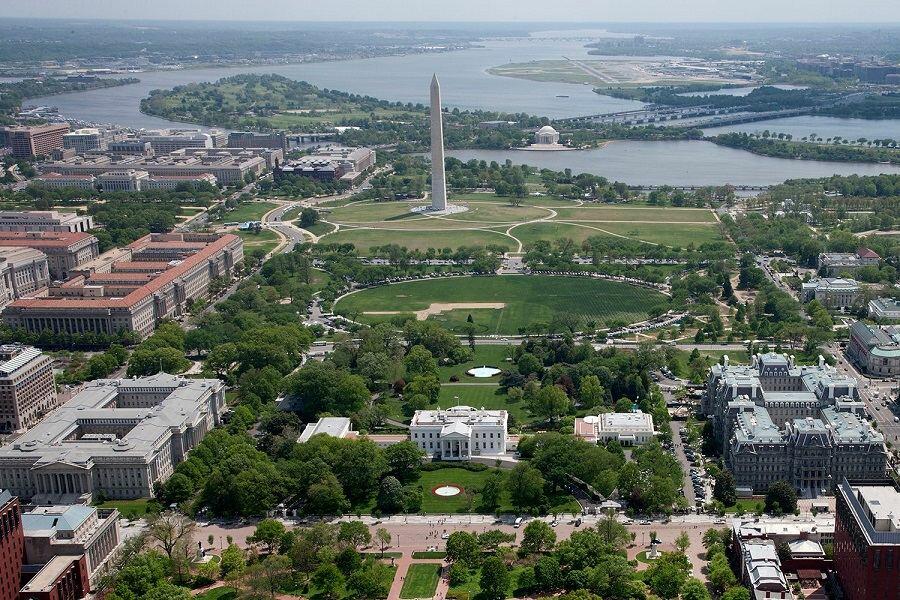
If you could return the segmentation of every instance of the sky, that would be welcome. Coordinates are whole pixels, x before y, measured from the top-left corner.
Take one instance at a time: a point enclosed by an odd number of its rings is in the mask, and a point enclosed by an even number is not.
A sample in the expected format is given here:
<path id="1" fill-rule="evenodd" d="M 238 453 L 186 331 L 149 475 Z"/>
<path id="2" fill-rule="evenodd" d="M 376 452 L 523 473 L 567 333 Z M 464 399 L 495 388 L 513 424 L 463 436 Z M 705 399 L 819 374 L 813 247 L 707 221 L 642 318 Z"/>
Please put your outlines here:
<path id="1" fill-rule="evenodd" d="M 356 21 L 476 21 L 641 22 L 773 22 L 900 23 L 900 0 L 341 0 L 334 2 L 319 0 L 0 0 L 0 17 L 169 20 Z"/>

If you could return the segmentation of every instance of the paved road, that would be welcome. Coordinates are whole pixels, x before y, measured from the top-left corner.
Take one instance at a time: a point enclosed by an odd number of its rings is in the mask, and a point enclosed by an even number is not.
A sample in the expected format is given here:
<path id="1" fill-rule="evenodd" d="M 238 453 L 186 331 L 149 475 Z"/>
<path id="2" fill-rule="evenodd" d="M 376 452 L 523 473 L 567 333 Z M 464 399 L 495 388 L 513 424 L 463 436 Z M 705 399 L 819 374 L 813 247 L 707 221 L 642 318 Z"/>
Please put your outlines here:
<path id="1" fill-rule="evenodd" d="M 858 380 L 860 395 L 869 413 L 876 421 L 878 428 L 884 435 L 886 440 L 897 446 L 900 441 L 900 424 L 894 420 L 900 416 L 897 399 L 897 381 L 893 379 L 877 379 L 868 377 L 859 371 L 854 364 L 850 362 L 837 344 L 833 344 L 826 348 L 835 358 L 837 362 L 836 367 L 841 373 L 854 377 Z M 881 403 L 886 401 L 886 406 Z"/>
<path id="2" fill-rule="evenodd" d="M 674 453 L 676 457 L 681 465 L 683 472 L 683 484 L 684 496 L 688 499 L 689 506 L 695 507 L 696 496 L 694 492 L 692 481 L 689 474 L 691 466 L 686 454 L 680 435 L 680 431 L 685 427 L 685 422 L 672 420 L 670 423 L 670 427 L 672 434 L 672 439 L 674 446 Z"/>

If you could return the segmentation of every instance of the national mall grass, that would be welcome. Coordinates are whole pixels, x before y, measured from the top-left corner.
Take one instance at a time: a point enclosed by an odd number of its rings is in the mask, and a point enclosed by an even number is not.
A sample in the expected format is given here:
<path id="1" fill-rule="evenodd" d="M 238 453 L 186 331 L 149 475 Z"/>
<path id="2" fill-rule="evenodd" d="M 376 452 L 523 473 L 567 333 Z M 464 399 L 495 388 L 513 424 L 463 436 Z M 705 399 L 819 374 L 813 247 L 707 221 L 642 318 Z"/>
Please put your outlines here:
<path id="1" fill-rule="evenodd" d="M 440 577 L 441 565 L 437 563 L 420 563 L 410 565 L 400 593 L 400 598 L 404 599 L 411 598 L 429 598 L 433 597 L 435 591 Z"/>

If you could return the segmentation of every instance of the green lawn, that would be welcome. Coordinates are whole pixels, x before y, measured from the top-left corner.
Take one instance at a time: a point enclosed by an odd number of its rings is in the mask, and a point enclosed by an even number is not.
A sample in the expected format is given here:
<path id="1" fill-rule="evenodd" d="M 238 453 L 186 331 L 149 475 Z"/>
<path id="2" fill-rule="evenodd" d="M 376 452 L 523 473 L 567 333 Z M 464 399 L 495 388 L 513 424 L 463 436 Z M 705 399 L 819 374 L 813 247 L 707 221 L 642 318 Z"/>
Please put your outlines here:
<path id="1" fill-rule="evenodd" d="M 441 568 L 441 564 L 425 563 L 411 564 L 407 572 L 400 594 L 400 598 L 430 598 L 433 596 L 440 578 Z"/>
<path id="2" fill-rule="evenodd" d="M 144 516 L 147 512 L 147 504 L 151 499 L 137 499 L 135 500 L 108 500 L 96 505 L 98 508 L 117 509 L 122 516 L 139 518 Z"/>
<path id="3" fill-rule="evenodd" d="M 277 247 L 280 242 L 280 238 L 272 231 L 264 229 L 258 232 L 248 231 L 236 231 L 235 233 L 243 240 L 245 250 L 256 248 L 261 248 L 268 252 Z"/>
<path id="4" fill-rule="evenodd" d="M 512 418 L 519 423 L 524 423 L 534 420 L 525 407 L 525 402 L 510 403 L 507 394 L 497 385 L 465 385 L 449 383 L 444 383 L 441 387 L 440 395 L 437 403 L 429 408 L 446 407 L 462 405 L 495 410 L 507 410 Z"/>
<path id="5" fill-rule="evenodd" d="M 558 215 L 557 220 L 564 221 L 626 221 L 676 223 L 691 222 L 715 222 L 715 217 L 711 211 L 707 209 L 686 208 L 634 207 L 595 205 L 584 205 L 580 207 L 555 209 Z"/>
<path id="6" fill-rule="evenodd" d="M 553 221 L 526 224 L 512 229 L 511 234 L 527 245 L 539 240 L 552 241 L 561 238 L 569 238 L 578 244 L 592 237 L 620 239 L 624 238 L 658 244 L 683 247 L 692 242 L 697 245 L 704 243 L 724 240 L 716 223 L 703 224 L 681 223 L 674 224 L 664 223 L 645 223 L 602 221 L 578 221 L 562 222 L 558 219 Z"/>
<path id="7" fill-rule="evenodd" d="M 408 230 L 400 231 L 381 228 L 377 229 L 344 229 L 326 237 L 323 242 L 331 244 L 353 243 L 362 255 L 367 255 L 372 247 L 396 244 L 411 250 L 420 250 L 450 248 L 454 249 L 463 246 L 486 246 L 490 244 L 502 246 L 510 250 L 515 250 L 516 246 L 512 239 L 499 232 L 479 230 L 445 231 L 426 231 Z"/>
<path id="8" fill-rule="evenodd" d="M 473 360 L 462 364 L 438 367 L 438 371 L 441 382 L 449 382 L 451 376 L 456 375 L 461 382 L 495 382 L 496 378 L 479 380 L 467 375 L 466 371 L 472 368 L 485 365 L 507 370 L 513 363 L 504 360 L 514 354 L 515 346 L 511 343 L 506 345 L 476 345 L 474 352 Z"/>
<path id="9" fill-rule="evenodd" d="M 240 204 L 235 209 L 223 213 L 223 218 L 218 222 L 235 222 L 260 221 L 263 215 L 276 207 L 275 203 L 260 201 L 252 201 Z"/>
<path id="10" fill-rule="evenodd" d="M 760 497 L 758 498 L 739 498 L 735 504 L 725 508 L 725 513 L 736 513 L 740 509 L 742 509 L 744 513 L 751 513 L 755 512 L 758 504 L 765 506 L 765 497 Z"/>
<path id="11" fill-rule="evenodd" d="M 475 512 L 484 512 L 484 508 L 481 504 L 481 490 L 485 482 L 492 472 L 499 472 L 506 478 L 509 471 L 496 471 L 492 469 L 477 472 L 459 468 L 446 468 L 433 471 L 423 471 L 417 484 L 423 489 L 422 512 L 428 514 L 445 514 Z M 563 513 L 580 512 L 581 510 L 574 498 L 566 493 L 558 492 L 553 497 L 548 499 L 549 512 Z M 434 494 L 432 490 L 445 484 L 452 484 L 474 493 L 470 512 L 468 496 L 464 493 L 449 497 L 441 497 Z M 506 513 L 517 513 L 516 509 L 510 503 L 508 493 L 504 489 L 499 510 Z"/>
<path id="12" fill-rule="evenodd" d="M 460 333 L 468 314 L 472 313 L 479 333 L 516 334 L 521 329 L 546 329 L 545 325 L 558 316 L 566 315 L 577 319 L 577 327 L 585 327 L 590 320 L 598 327 L 603 321 L 621 320 L 632 322 L 645 319 L 649 309 L 665 302 L 665 297 L 655 291 L 622 283 L 588 278 L 537 276 L 495 276 L 423 280 L 371 288 L 349 295 L 335 304 L 334 311 L 370 323 L 391 320 L 392 315 L 365 314 L 369 312 L 390 311 L 409 312 L 428 308 L 432 303 L 504 303 L 505 307 L 494 309 L 460 309 L 429 317 L 441 322 Z"/>
<path id="13" fill-rule="evenodd" d="M 470 573 L 469 578 L 462 584 L 451 588 L 448 592 L 448 596 L 459 600 L 470 600 L 476 596 L 480 591 L 480 572 L 476 570 Z M 507 591 L 507 597 L 511 598 L 518 587 L 519 587 L 518 580 L 525 568 L 524 566 L 515 566 L 509 571 L 510 579 L 510 585 Z"/>
<path id="14" fill-rule="evenodd" d="M 238 590 L 230 587 L 218 587 L 220 588 L 215 588 L 194 596 L 194 600 L 235 600 L 238 596 Z"/>
<path id="15" fill-rule="evenodd" d="M 319 221 L 314 224 L 304 229 L 317 236 L 321 236 L 334 230 L 335 226 L 329 223 Z"/>

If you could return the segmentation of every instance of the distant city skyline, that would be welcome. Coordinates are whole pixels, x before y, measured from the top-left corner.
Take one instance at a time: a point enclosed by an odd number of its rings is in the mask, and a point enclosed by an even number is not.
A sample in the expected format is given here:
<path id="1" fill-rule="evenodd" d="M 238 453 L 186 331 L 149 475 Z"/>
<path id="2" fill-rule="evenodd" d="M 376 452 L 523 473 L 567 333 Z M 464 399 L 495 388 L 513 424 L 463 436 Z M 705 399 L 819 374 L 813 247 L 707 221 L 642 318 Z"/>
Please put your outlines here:
<path id="1" fill-rule="evenodd" d="M 274 0 L 156 0 L 149 2 L 130 0 L 4 0 L 0 5 L 0 16 L 30 18 L 170 20 L 335 21 L 404 21 L 477 22 L 481 21 L 582 23 L 589 22 L 628 22 L 819 23 L 863 23 L 884 24 L 900 22 L 900 3 L 895 0 L 758 0 L 754 2 L 731 0 L 589 0 L 488 0 L 456 0 L 452 2 L 395 0 L 346 0 L 340 3 L 325 3 L 303 0 L 290 3 Z"/>

